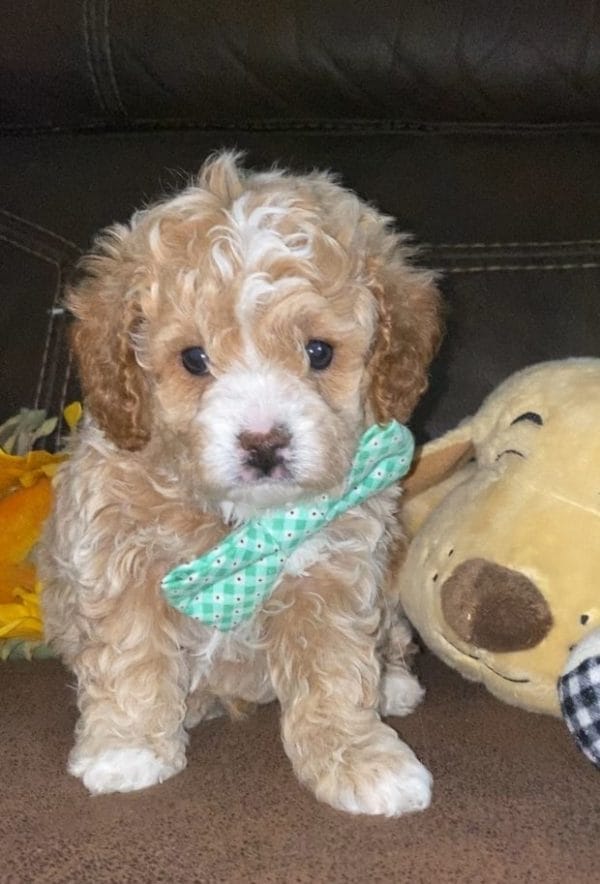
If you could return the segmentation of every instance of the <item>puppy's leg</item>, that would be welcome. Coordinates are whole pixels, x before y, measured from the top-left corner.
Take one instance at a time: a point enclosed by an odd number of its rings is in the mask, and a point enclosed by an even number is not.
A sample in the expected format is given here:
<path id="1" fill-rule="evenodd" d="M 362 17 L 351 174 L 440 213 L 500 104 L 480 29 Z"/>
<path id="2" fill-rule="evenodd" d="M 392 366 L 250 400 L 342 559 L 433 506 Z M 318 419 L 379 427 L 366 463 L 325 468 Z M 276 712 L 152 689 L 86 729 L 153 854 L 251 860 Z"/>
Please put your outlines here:
<path id="1" fill-rule="evenodd" d="M 81 779 L 93 794 L 141 789 L 167 779 L 185 766 L 186 735 L 183 726 L 188 675 L 177 643 L 176 630 L 157 600 L 151 605 L 133 591 L 112 602 L 111 610 L 99 619 L 86 621 L 92 633 L 69 661 L 78 679 L 78 703 L 81 715 L 76 727 L 76 743 L 69 760 L 69 772 Z"/>
<path id="2" fill-rule="evenodd" d="M 395 610 L 392 615 L 392 624 L 385 631 L 385 637 L 379 652 L 382 665 L 382 673 L 380 685 L 380 713 L 384 716 L 403 716 L 412 712 L 424 697 L 426 692 L 410 669 L 411 661 L 418 649 L 412 639 L 412 630 L 407 620 Z"/>
<path id="3" fill-rule="evenodd" d="M 184 725 L 187 730 L 197 726 L 200 722 L 224 715 L 226 711 L 225 707 L 219 702 L 219 698 L 206 690 L 205 686 L 199 686 L 187 695 L 186 710 L 184 720 Z"/>
<path id="4" fill-rule="evenodd" d="M 400 599 L 398 575 L 407 553 L 408 542 L 400 524 L 394 525 L 392 545 L 382 588 L 382 618 L 378 646 L 378 653 L 382 666 L 379 709 L 382 716 L 404 716 L 412 712 L 424 697 L 425 691 L 411 670 L 412 661 L 418 650 L 418 646 L 414 640 L 412 627 L 403 613 Z"/>
<path id="5" fill-rule="evenodd" d="M 266 632 L 272 680 L 282 708 L 282 733 L 285 749 L 300 780 L 315 792 L 317 798 L 339 809 L 355 813 L 397 815 L 426 808 L 430 802 L 431 776 L 406 744 L 399 740 L 394 730 L 381 722 L 378 713 L 380 671 L 376 651 L 376 634 L 380 612 L 361 606 L 361 594 L 334 574 L 329 574 L 322 568 L 314 568 L 310 580 L 290 577 L 279 587 L 275 596 L 286 605 L 267 617 Z"/>

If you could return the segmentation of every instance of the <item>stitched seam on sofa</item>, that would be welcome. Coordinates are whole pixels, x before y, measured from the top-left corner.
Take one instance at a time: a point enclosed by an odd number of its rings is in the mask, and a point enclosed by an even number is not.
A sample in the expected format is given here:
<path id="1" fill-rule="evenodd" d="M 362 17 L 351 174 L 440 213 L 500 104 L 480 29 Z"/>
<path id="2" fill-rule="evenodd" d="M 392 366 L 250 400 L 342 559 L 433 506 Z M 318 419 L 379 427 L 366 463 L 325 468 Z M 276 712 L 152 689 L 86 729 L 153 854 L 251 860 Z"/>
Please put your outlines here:
<path id="1" fill-rule="evenodd" d="M 576 262 L 572 263 L 539 264 L 521 265 L 484 265 L 465 267 L 458 267 L 440 266 L 432 268 L 446 274 L 461 274 L 481 272 L 520 271 L 578 270 L 587 269 L 600 268 L 600 262 L 585 262 L 579 263 Z"/>
<path id="2" fill-rule="evenodd" d="M 126 115 L 127 112 L 121 97 L 115 73 L 112 55 L 112 51 L 110 31 L 110 0 L 102 0 L 103 4 L 102 33 L 104 48 L 104 55 L 110 83 L 112 87 L 112 91 L 120 113 Z"/>
<path id="3" fill-rule="evenodd" d="M 580 240 L 544 241 L 495 241 L 487 243 L 483 242 L 433 243 L 421 244 L 419 248 L 456 250 L 469 249 L 492 249 L 536 247 L 566 247 L 587 245 L 600 246 L 600 239 L 578 239 Z"/>
<path id="4" fill-rule="evenodd" d="M 127 117 L 127 126 L 122 119 L 117 125 L 114 120 L 89 120 L 85 122 L 65 124 L 50 119 L 38 124 L 16 123 L 0 125 L 0 135 L 31 134 L 35 135 L 69 133 L 139 133 L 161 131 L 196 131 L 204 133 L 214 133 L 235 131 L 241 134 L 252 132 L 292 132 L 344 134 L 351 134 L 464 135 L 504 134 L 509 135 L 562 135 L 585 134 L 597 135 L 600 130 L 600 123 L 591 120 L 559 123 L 534 123 L 424 122 L 380 119 L 368 120 L 301 120 L 295 119 L 237 120 L 230 122 L 189 118 L 177 118 Z M 101 105 L 102 99 L 95 85 L 95 91 Z M 93 69 L 88 61 L 91 76 L 94 80 Z"/>
<path id="5" fill-rule="evenodd" d="M 581 131 L 587 133 L 591 130 L 596 134 L 600 128 L 600 124 L 595 121 L 580 121 L 573 123 L 517 123 L 513 124 L 499 123 L 469 123 L 410 121 L 383 119 L 368 120 L 362 119 L 321 120 L 285 119 L 243 120 L 228 122 L 203 121 L 184 118 L 147 118 L 143 117 L 132 120 L 135 124 L 154 126 L 158 129 L 172 127 L 198 129 L 205 131 L 213 130 L 268 131 L 304 130 L 308 132 L 315 132 L 381 134 L 481 134 L 502 132 L 508 134 L 570 134 L 574 131 Z"/>
<path id="6" fill-rule="evenodd" d="M 43 254 L 31 247 L 0 233 L 0 240 L 35 256 L 44 261 L 53 265 L 56 271 L 56 277 L 55 290 L 52 302 L 52 307 L 49 312 L 49 319 L 46 331 L 41 365 L 37 383 L 34 401 L 34 407 L 37 408 L 40 401 L 42 388 L 47 366 L 51 339 L 53 330 L 55 316 L 54 309 L 60 289 L 62 278 L 60 267 L 58 261 L 48 256 Z"/>
<path id="7" fill-rule="evenodd" d="M 465 251 L 459 254 L 443 250 L 432 249 L 427 251 L 417 253 L 419 261 L 436 261 L 453 266 L 465 266 L 487 264 L 545 264 L 595 261 L 600 260 L 600 250 L 589 248 L 573 248 L 571 249 L 518 249 L 502 251 Z"/>
<path id="8" fill-rule="evenodd" d="M 47 391 L 44 396 L 46 403 L 50 403 L 53 397 L 57 379 L 56 372 L 58 361 L 58 354 L 64 346 L 64 329 L 68 320 L 64 310 L 58 306 L 62 288 L 64 265 L 69 263 L 68 258 L 63 251 L 59 253 L 60 260 L 54 255 L 41 251 L 29 242 L 26 243 L 9 235 L 5 232 L 0 231 L 0 240 L 5 242 L 54 266 L 56 273 L 55 288 L 51 306 L 47 311 L 48 319 L 43 348 L 41 365 L 36 386 L 34 401 L 34 407 L 39 408 L 45 386 Z M 51 364 L 50 353 L 53 337 L 55 341 L 54 356 Z M 22 227 L 30 226 L 25 220 Z M 14 216 L 10 216 L 16 220 L 22 220 Z M 39 229 L 38 225 L 32 225 L 35 229 Z M 15 229 L 15 233 L 23 232 Z M 2 212 L 5 216 L 10 213 Z"/>
<path id="9" fill-rule="evenodd" d="M 24 244 L 18 240 L 11 238 L 5 234 L 0 232 L 0 240 L 5 242 L 15 247 L 31 254 L 47 262 L 52 264 L 58 268 L 59 265 L 57 260 L 48 255 L 38 251 L 31 247 Z"/>
<path id="10" fill-rule="evenodd" d="M 4 209 L 0 209 L 0 215 L 4 216 L 12 221 L 17 221 L 26 228 L 31 228 L 36 230 L 45 234 L 50 238 L 71 247 L 77 255 L 81 255 L 81 249 L 76 243 L 37 223 L 10 212 Z"/>
<path id="11" fill-rule="evenodd" d="M 456 272 L 483 267 L 510 267 L 527 269 L 584 266 L 595 266 L 600 260 L 600 242 L 596 240 L 582 240 L 580 241 L 562 241 L 538 243 L 497 243 L 487 247 L 485 243 L 478 243 L 471 249 L 467 243 L 460 244 L 458 248 L 428 244 L 419 249 L 416 256 L 419 263 L 439 264 Z"/>
<path id="12" fill-rule="evenodd" d="M 88 66 L 94 85 L 95 93 L 103 111 L 110 117 L 123 117 L 126 112 L 121 100 L 112 65 L 108 33 L 108 19 L 109 13 L 108 0 L 98 0 L 100 7 L 96 5 L 96 0 L 83 0 L 83 12 L 84 34 Z"/>
<path id="13" fill-rule="evenodd" d="M 434 242 L 423 244 L 422 248 L 426 248 L 433 252 L 442 253 L 447 252 L 452 253 L 455 260 L 461 260 L 469 256 L 469 250 L 480 257 L 487 250 L 490 254 L 499 255 L 529 254 L 543 256 L 548 254 L 563 253 L 593 254 L 600 251 L 600 240 L 586 238 L 581 240 L 563 241 L 559 240 L 540 242 L 517 241 L 493 242 L 488 245 L 484 242 L 476 242 L 471 250 L 470 243 L 461 243 L 457 249 L 453 248 L 451 244 L 445 245 Z"/>
<path id="14" fill-rule="evenodd" d="M 57 275 L 52 305 L 49 310 L 41 363 L 35 392 L 34 407 L 39 408 L 43 398 L 46 409 L 62 415 L 72 374 L 72 356 L 65 333 L 69 318 L 65 310 L 58 307 L 62 290 L 64 268 L 74 263 L 81 254 L 81 250 L 76 244 L 43 226 L 0 208 L 0 239 L 54 266 Z M 61 439 L 61 425 L 59 421 L 55 444 L 59 446 Z M 53 405 L 57 391 L 59 400 L 57 409 Z"/>
<path id="15" fill-rule="evenodd" d="M 35 401 L 35 407 L 38 408 L 41 402 L 44 385 L 46 385 L 48 392 L 45 400 L 49 401 L 52 397 L 52 393 L 55 385 L 57 363 L 56 352 L 51 367 L 50 378 L 47 377 L 50 362 L 49 357 L 51 341 L 55 332 L 56 320 L 63 315 L 56 312 L 57 303 L 62 289 L 62 274 L 60 266 L 57 266 L 57 276 L 54 294 L 50 311 L 43 356 L 37 383 Z M 56 330 L 57 342 L 57 346 L 60 347 L 61 330 Z"/>
<path id="16" fill-rule="evenodd" d="M 89 18 L 88 7 L 94 0 L 83 0 L 82 7 L 82 20 L 86 61 L 88 69 L 92 82 L 95 95 L 102 111 L 106 113 L 107 111 L 97 78 L 90 45 Z"/>

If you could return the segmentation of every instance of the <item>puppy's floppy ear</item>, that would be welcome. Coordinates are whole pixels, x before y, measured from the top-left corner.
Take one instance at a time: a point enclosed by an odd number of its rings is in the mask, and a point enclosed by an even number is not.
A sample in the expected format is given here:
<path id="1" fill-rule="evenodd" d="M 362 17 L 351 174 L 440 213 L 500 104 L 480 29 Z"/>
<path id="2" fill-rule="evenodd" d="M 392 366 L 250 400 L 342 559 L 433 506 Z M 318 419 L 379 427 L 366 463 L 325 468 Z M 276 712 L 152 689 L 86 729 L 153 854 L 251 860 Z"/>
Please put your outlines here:
<path id="1" fill-rule="evenodd" d="M 410 416 L 418 400 L 428 385 L 428 367 L 436 352 L 442 337 L 443 327 L 440 296 L 435 281 L 434 274 L 419 270 L 407 264 L 404 255 L 410 253 L 397 241 L 397 248 L 387 257 L 372 256 L 368 261 L 371 291 L 377 302 L 379 317 L 375 340 L 368 367 L 370 377 L 368 397 L 376 421 L 384 423 L 393 418 L 404 423 Z"/>
<path id="2" fill-rule="evenodd" d="M 99 244 L 97 253 L 87 258 L 82 265 L 87 274 L 82 281 L 67 292 L 67 304 L 76 318 L 71 331 L 71 343 L 77 359 L 86 405 L 97 424 L 118 447 L 131 451 L 142 449 L 149 439 L 151 418 L 148 386 L 143 371 L 137 363 L 131 336 L 137 331 L 141 317 L 139 301 L 132 283 L 132 273 L 120 251 L 123 229 L 115 228 Z"/>

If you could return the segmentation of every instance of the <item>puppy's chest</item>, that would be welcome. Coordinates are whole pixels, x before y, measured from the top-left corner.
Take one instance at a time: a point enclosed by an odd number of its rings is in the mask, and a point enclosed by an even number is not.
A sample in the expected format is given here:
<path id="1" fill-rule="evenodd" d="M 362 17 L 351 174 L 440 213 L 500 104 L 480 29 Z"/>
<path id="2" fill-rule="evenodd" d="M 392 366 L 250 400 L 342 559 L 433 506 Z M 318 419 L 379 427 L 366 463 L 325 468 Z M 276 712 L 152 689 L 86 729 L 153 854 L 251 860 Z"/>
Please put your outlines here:
<path id="1" fill-rule="evenodd" d="M 288 576 L 306 580 L 307 587 L 311 587 L 311 568 L 331 565 L 336 571 L 362 572 L 371 590 L 376 594 L 387 559 L 389 543 L 397 523 L 396 511 L 398 494 L 396 489 L 391 489 L 353 509 L 302 541 L 286 555 L 279 574 L 268 594 L 257 606 L 253 614 L 237 626 L 224 631 L 208 628 L 197 622 L 188 620 L 184 628 L 187 648 L 205 664 L 211 666 L 223 661 L 241 662 L 254 656 L 261 643 L 261 611 L 271 596 Z M 202 552 L 191 552 L 188 545 L 188 559 L 198 555 Z M 360 569 L 355 568 L 360 561 Z"/>
<path id="2" fill-rule="evenodd" d="M 345 556 L 384 553 L 387 547 L 387 543 L 397 524 L 396 512 L 400 488 L 396 486 L 384 490 L 374 497 L 355 507 L 297 542 L 286 554 L 282 569 L 282 575 L 298 576 L 303 574 L 315 564 L 324 564 L 341 554 Z M 224 519 L 231 524 L 244 524 L 247 514 L 242 511 L 238 512 L 229 507 L 224 507 L 223 512 Z"/>
<path id="3" fill-rule="evenodd" d="M 372 555 L 383 560 L 387 547 L 387 541 L 394 521 L 393 507 L 380 502 L 378 506 L 366 504 L 349 513 L 301 543 L 287 558 L 283 568 L 283 575 L 298 576 L 307 573 L 313 565 L 337 561 L 343 558 L 362 557 Z"/>

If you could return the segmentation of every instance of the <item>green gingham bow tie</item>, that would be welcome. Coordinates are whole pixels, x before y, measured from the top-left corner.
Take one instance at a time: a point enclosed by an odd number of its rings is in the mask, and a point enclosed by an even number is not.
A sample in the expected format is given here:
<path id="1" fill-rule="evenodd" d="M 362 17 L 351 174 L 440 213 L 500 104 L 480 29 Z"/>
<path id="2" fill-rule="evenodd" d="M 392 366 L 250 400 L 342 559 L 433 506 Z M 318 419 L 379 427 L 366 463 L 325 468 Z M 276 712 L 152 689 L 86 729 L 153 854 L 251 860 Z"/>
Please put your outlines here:
<path id="1" fill-rule="evenodd" d="M 272 510 L 259 518 L 251 520 L 227 536 L 222 542 L 200 558 L 175 568 L 167 574 L 162 583 L 164 593 L 169 603 L 182 613 L 222 631 L 230 630 L 249 618 L 274 589 L 287 558 L 309 537 L 343 513 L 391 485 L 408 472 L 414 451 L 414 441 L 409 429 L 393 420 L 384 427 L 377 425 L 370 427 L 362 436 L 347 480 L 345 492 L 336 499 L 324 494 L 311 501 L 291 505 L 284 509 Z"/>

